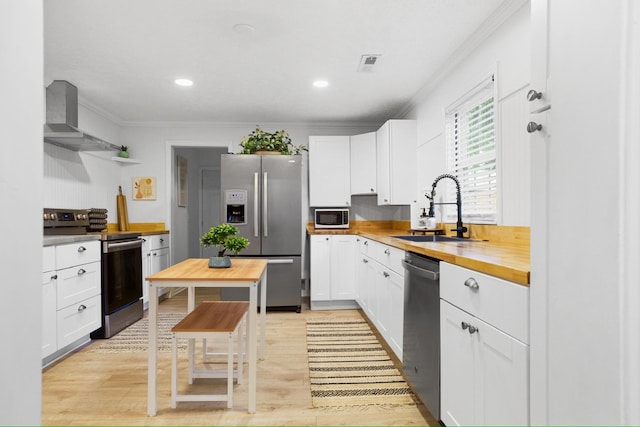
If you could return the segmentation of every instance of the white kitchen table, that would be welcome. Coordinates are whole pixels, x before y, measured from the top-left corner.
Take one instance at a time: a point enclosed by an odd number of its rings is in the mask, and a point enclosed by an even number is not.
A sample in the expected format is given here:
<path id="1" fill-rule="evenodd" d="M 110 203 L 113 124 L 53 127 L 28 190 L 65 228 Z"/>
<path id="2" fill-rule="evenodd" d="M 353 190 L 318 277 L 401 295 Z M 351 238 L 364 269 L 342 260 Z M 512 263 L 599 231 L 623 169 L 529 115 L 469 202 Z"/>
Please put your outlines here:
<path id="1" fill-rule="evenodd" d="M 156 295 L 155 287 L 170 288 L 168 287 L 181 288 L 186 287 L 188 292 L 188 306 L 187 311 L 191 312 L 195 307 L 195 289 L 199 287 L 249 287 L 249 342 L 247 350 L 248 354 L 249 382 L 248 413 L 256 413 L 257 349 L 257 303 L 258 287 L 261 286 L 261 310 L 260 359 L 264 360 L 265 335 L 266 323 L 267 259 L 232 259 L 232 266 L 228 268 L 208 268 L 208 259 L 192 258 L 183 261 L 146 278 L 149 283 L 149 295 Z M 157 314 L 158 298 L 149 298 L 149 342 L 148 365 L 148 416 L 155 416 L 157 412 Z"/>

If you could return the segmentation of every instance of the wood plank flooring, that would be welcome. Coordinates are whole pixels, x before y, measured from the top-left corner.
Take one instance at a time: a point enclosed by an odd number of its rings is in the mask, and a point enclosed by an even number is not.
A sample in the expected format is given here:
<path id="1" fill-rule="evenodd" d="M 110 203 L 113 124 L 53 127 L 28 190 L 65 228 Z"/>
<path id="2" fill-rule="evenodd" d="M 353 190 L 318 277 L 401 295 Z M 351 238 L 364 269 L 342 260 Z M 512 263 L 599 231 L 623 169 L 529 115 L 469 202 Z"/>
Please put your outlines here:
<path id="1" fill-rule="evenodd" d="M 99 353 L 86 351 L 100 342 L 94 342 L 43 371 L 43 398 L 42 425 L 285 425 L 313 426 L 338 425 L 439 425 L 422 405 L 385 408 L 377 406 L 349 408 L 312 408 L 311 403 L 306 347 L 306 320 L 311 319 L 361 319 L 361 313 L 356 310 L 324 311 L 311 311 L 304 307 L 302 313 L 268 311 L 267 316 L 267 336 L 266 359 L 258 364 L 257 410 L 255 414 L 247 414 L 247 380 L 234 388 L 234 409 L 226 409 L 226 402 L 181 402 L 176 409 L 170 409 L 170 353 L 159 353 L 158 414 L 154 417 L 147 417 L 147 353 Z M 159 306 L 159 312 L 186 312 L 186 291 L 162 302 Z M 217 299 L 217 289 L 198 289 L 196 295 L 197 302 Z M 183 359 L 180 366 L 183 381 L 187 363 Z"/>

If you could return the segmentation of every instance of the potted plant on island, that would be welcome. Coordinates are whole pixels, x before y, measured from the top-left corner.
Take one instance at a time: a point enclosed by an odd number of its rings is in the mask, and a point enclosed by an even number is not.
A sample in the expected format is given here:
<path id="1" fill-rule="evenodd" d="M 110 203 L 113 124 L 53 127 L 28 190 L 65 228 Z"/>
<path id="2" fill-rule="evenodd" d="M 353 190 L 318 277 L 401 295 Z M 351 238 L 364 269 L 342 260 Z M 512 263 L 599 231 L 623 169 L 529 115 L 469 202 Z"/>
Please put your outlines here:
<path id="1" fill-rule="evenodd" d="M 266 132 L 257 126 L 255 130 L 243 138 L 240 144 L 242 148 L 241 154 L 271 154 L 294 155 L 301 154 L 302 151 L 307 151 L 306 147 L 302 145 L 298 146 L 294 145 L 287 131 L 283 130 L 277 131 L 273 133 Z"/>
<path id="2" fill-rule="evenodd" d="M 200 244 L 204 247 L 217 247 L 218 253 L 216 257 L 211 257 L 208 264 L 210 268 L 227 268 L 231 266 L 231 262 L 230 257 L 223 255 L 227 249 L 237 255 L 251 243 L 246 238 L 237 236 L 238 230 L 234 225 L 224 223 L 210 228 L 207 233 L 203 234 L 200 238 Z"/>

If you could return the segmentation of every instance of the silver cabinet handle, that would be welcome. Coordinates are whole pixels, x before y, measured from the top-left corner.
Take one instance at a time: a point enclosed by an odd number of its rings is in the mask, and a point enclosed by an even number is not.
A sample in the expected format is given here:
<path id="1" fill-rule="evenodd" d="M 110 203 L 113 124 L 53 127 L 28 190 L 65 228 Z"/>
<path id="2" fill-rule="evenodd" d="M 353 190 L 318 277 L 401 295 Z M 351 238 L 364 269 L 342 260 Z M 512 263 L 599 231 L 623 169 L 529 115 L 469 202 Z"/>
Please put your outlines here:
<path id="1" fill-rule="evenodd" d="M 542 92 L 537 92 L 536 90 L 532 89 L 528 91 L 527 95 L 527 99 L 531 102 L 536 100 L 537 99 L 541 99 L 542 95 Z"/>
<path id="2" fill-rule="evenodd" d="M 368 246 L 368 241 L 364 241 L 364 245 Z"/>
<path id="3" fill-rule="evenodd" d="M 390 274 L 389 273 L 385 271 L 384 273 L 383 271 L 383 276 L 386 278 L 390 277 Z"/>
<path id="4" fill-rule="evenodd" d="M 542 130 L 542 125 L 532 121 L 527 124 L 527 128 L 526 128 L 528 133 L 534 133 L 534 132 Z"/>
<path id="5" fill-rule="evenodd" d="M 57 280 L 58 276 L 57 274 L 53 275 L 49 278 L 52 280 Z"/>
<path id="6" fill-rule="evenodd" d="M 78 247 L 77 251 L 80 253 L 84 252 L 85 250 L 86 252 L 86 248 L 83 246 L 79 246 L 81 247 Z"/>
<path id="7" fill-rule="evenodd" d="M 87 308 L 86 306 L 82 304 L 82 305 L 79 306 L 77 310 L 78 312 L 82 312 L 83 311 Z"/>
<path id="8" fill-rule="evenodd" d="M 268 238 L 268 175 L 266 171 L 263 174 L 263 200 L 262 198 L 263 206 L 263 236 Z"/>
<path id="9" fill-rule="evenodd" d="M 468 326 L 469 332 L 471 334 L 478 332 L 479 332 L 479 329 L 478 328 L 471 325 Z"/>
<path id="10" fill-rule="evenodd" d="M 463 321 L 461 323 L 461 327 L 464 331 L 465 330 L 469 327 L 469 324 Z"/>
<path id="11" fill-rule="evenodd" d="M 77 275 L 82 275 L 86 273 L 86 270 L 85 270 L 81 268 L 80 268 L 77 273 Z"/>
<path id="12" fill-rule="evenodd" d="M 161 244 L 164 243 L 164 239 L 162 238 L 160 238 L 160 242 Z"/>
<path id="13" fill-rule="evenodd" d="M 391 253 L 389 249 L 387 249 L 383 252 L 388 255 Z"/>
<path id="14" fill-rule="evenodd" d="M 473 278 L 471 277 L 466 280 L 465 279 L 464 285 L 469 288 L 473 290 L 477 290 L 479 289 L 479 285 L 477 281 Z"/>
<path id="15" fill-rule="evenodd" d="M 254 237 L 257 238 L 259 237 L 259 231 L 258 233 L 259 225 L 258 217 L 259 201 L 259 175 L 256 171 L 254 174 L 254 189 L 253 187 L 254 195 Z"/>
<path id="16" fill-rule="evenodd" d="M 362 261 L 365 263 L 368 263 L 369 261 L 365 258 L 364 257 Z"/>

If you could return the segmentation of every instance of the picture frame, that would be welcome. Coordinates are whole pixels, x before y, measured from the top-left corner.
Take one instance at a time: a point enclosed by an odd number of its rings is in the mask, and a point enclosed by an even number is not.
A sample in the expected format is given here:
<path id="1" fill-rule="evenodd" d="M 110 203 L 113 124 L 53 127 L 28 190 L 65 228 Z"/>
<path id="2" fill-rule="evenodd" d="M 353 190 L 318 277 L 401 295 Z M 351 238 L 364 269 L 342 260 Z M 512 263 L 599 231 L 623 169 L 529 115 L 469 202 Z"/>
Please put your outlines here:
<path id="1" fill-rule="evenodd" d="M 177 203 L 178 207 L 188 207 L 188 163 L 186 158 L 182 156 L 178 155 L 177 158 Z"/>
<path id="2" fill-rule="evenodd" d="M 136 201 L 153 200 L 157 200 L 157 178 L 149 176 L 137 176 L 132 178 L 132 200 Z"/>

